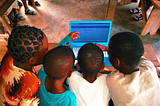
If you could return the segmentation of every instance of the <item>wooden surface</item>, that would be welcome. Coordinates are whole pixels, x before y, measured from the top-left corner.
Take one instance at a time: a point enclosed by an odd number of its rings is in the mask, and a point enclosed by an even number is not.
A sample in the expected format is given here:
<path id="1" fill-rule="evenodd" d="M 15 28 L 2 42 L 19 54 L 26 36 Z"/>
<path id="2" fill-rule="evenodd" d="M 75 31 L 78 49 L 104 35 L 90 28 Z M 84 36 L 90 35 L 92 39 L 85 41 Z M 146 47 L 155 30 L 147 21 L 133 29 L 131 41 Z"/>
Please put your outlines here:
<path id="1" fill-rule="evenodd" d="M 0 20 L 3 24 L 9 33 L 11 33 L 12 28 L 10 26 L 6 20 L 3 16 L 3 15 L 11 5 L 15 0 L 0 0 Z"/>
<path id="2" fill-rule="evenodd" d="M 0 17 L 0 22 L 2 22 L 4 26 L 7 30 L 9 33 L 10 35 L 12 30 L 12 29 L 3 15 L 1 16 Z"/>
<path id="3" fill-rule="evenodd" d="M 3 24 L 5 28 L 6 28 L 9 33 L 10 34 L 12 30 L 12 29 L 6 20 L 3 15 L 12 4 L 15 0 L 0 0 L 0 20 Z M 32 4 L 32 7 L 35 8 L 36 6 L 35 5 L 35 1 L 33 0 L 31 0 Z"/>
<path id="4" fill-rule="evenodd" d="M 160 63 L 159 63 L 155 53 L 152 47 L 152 45 L 148 44 L 144 44 L 144 47 L 145 51 L 144 56 L 150 60 L 151 61 L 152 61 L 155 66 L 156 67 L 160 67 Z M 0 59 L 1 61 L 4 55 L 7 50 L 6 46 L 7 44 L 7 42 L 5 41 L 1 41 L 0 44 L 1 44 L 0 49 Z M 101 73 L 107 73 L 107 71 L 114 71 L 115 69 L 111 66 L 107 67 L 103 68 L 105 69 L 100 70 Z M 49 50 L 53 48 L 58 44 L 56 43 L 49 43 Z M 37 69 L 39 69 L 38 67 Z"/>
<path id="5" fill-rule="evenodd" d="M 0 0 L 0 16 L 2 16 L 10 6 L 15 0 Z"/>
<path id="6" fill-rule="evenodd" d="M 109 20 L 113 22 L 114 16 L 116 9 L 116 5 L 117 7 L 118 0 L 108 0 L 108 3 L 105 16 L 105 20 Z M 131 0 L 121 0 L 120 3 L 120 5 L 124 5 L 125 1 L 128 5 L 129 4 L 131 3 Z"/>
<path id="7" fill-rule="evenodd" d="M 143 26 L 145 26 L 147 20 L 146 11 L 145 4 L 144 0 L 140 0 L 141 4 L 141 8 L 143 19 Z"/>
<path id="8" fill-rule="evenodd" d="M 0 44 L 0 63 L 2 59 L 7 50 L 7 46 L 6 48 L 7 42 L 5 41 L 1 41 Z"/>
<path id="9" fill-rule="evenodd" d="M 124 5 L 126 1 L 127 4 L 129 4 L 131 3 L 131 0 L 121 0 L 120 3 L 120 5 Z"/>
<path id="10" fill-rule="evenodd" d="M 145 51 L 143 56 L 147 58 L 151 61 L 152 61 L 152 62 L 155 66 L 156 67 L 160 67 L 160 63 L 159 63 L 156 55 L 152 47 L 152 45 L 148 44 L 144 44 L 144 49 Z"/>
<path id="11" fill-rule="evenodd" d="M 146 15 L 146 11 L 144 5 L 144 0 L 141 0 L 142 4 L 142 10 L 143 20 L 143 24 L 144 26 L 142 30 L 141 35 L 147 35 L 145 34 L 150 33 L 150 35 L 154 35 L 157 31 L 160 26 L 160 1 L 156 0 L 151 0 L 151 1 L 154 5 L 154 7 L 151 13 L 150 14 L 149 18 L 148 19 L 147 21 Z"/>
<path id="12" fill-rule="evenodd" d="M 107 10 L 106 11 L 105 20 L 109 20 L 113 22 L 115 12 L 117 4 L 117 0 L 109 0 L 108 3 Z"/>

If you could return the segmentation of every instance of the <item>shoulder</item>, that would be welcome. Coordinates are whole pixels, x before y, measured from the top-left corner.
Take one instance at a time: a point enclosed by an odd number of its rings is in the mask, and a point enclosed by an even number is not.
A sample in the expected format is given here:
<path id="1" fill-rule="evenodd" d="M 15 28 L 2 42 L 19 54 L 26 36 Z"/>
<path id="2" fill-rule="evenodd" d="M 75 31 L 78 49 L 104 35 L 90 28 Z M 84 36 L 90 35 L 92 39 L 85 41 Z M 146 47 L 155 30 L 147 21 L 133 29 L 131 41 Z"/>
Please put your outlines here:
<path id="1" fill-rule="evenodd" d="M 42 66 L 38 73 L 38 78 L 40 78 L 40 79 L 47 76 L 44 70 L 44 67 Z"/>
<path id="2" fill-rule="evenodd" d="M 74 89 L 78 88 L 79 86 L 80 83 L 81 85 L 84 81 L 84 79 L 82 75 L 80 75 L 82 74 L 76 71 L 74 71 L 73 73 L 72 71 L 72 75 L 68 78 L 69 87 L 71 91 Z"/>
<path id="3" fill-rule="evenodd" d="M 69 90 L 68 89 L 68 94 L 69 98 L 74 100 L 76 97 L 74 93 Z"/>
<path id="4" fill-rule="evenodd" d="M 76 102 L 76 97 L 74 93 L 68 90 L 67 90 L 65 94 L 66 95 L 63 102 L 63 106 L 75 106 Z"/>
<path id="5" fill-rule="evenodd" d="M 140 62 L 138 66 L 139 66 L 140 72 L 141 74 L 139 75 L 144 76 L 141 78 L 145 78 L 150 79 L 145 76 L 151 77 L 153 78 L 149 80 L 151 80 L 154 79 L 155 81 L 155 79 L 158 80 L 160 80 L 158 78 L 157 71 L 154 65 L 151 61 L 146 58 L 142 56 Z"/>
<path id="6" fill-rule="evenodd" d="M 108 80 L 117 79 L 121 78 L 123 78 L 121 77 L 125 75 L 121 73 L 117 70 L 115 71 L 114 71 L 108 74 L 106 78 Z"/>
<path id="7" fill-rule="evenodd" d="M 97 77 L 99 78 L 105 78 L 109 75 L 107 74 L 101 74 L 101 75 Z"/>
<path id="8" fill-rule="evenodd" d="M 77 80 L 77 77 L 80 77 L 81 79 L 82 75 L 81 73 L 77 71 L 73 71 L 70 77 L 72 80 L 72 78 L 76 78 Z"/>
<path id="9" fill-rule="evenodd" d="M 142 56 L 138 65 L 141 70 L 143 69 L 144 70 L 156 73 L 156 71 L 155 67 L 151 61 L 146 58 Z"/>
<path id="10" fill-rule="evenodd" d="M 15 101 L 11 103 L 8 104 L 14 104 L 16 103 L 14 102 L 19 103 L 20 99 L 22 101 L 28 100 L 29 101 L 35 98 L 32 96 L 35 95 L 37 92 L 39 88 L 39 85 L 40 81 L 36 75 L 31 72 L 22 70 L 21 69 L 16 67 L 12 67 L 13 69 L 12 73 L 9 74 L 11 75 L 5 76 L 2 78 L 5 78 L 1 80 L 3 80 L 3 88 L 0 88 L 6 90 L 5 95 L 2 91 L 1 93 L 0 91 L 1 95 L 6 96 L 6 101 L 4 100 L 7 104 L 9 100 L 10 101 L 13 101 L 13 97 L 14 98 L 16 99 L 14 99 Z M 23 96 L 21 95 L 27 95 L 27 99 L 26 97 L 20 98 L 21 97 Z M 11 90 L 9 92 L 7 89 L 9 86 Z M 16 96 L 14 97 L 13 96 L 13 94 L 16 94 Z M 12 76 L 11 74 L 14 73 Z M 12 94 L 10 93 L 11 91 L 12 93 Z M 16 87 L 16 91 L 15 89 Z M 8 82 L 10 83 L 7 83 Z"/>
<path id="11" fill-rule="evenodd" d="M 109 74 L 102 74 L 96 78 L 98 79 L 96 80 L 100 80 L 105 83 L 106 83 L 106 79 L 108 75 Z"/>
<path id="12" fill-rule="evenodd" d="M 125 78 L 123 73 L 121 73 L 117 70 L 115 71 L 114 71 L 108 74 L 106 78 L 106 83 L 109 88 L 111 87 L 115 87 L 120 86 L 120 85 L 124 80 Z"/>
<path id="13" fill-rule="evenodd" d="M 71 84 L 75 85 L 76 83 L 76 85 L 82 81 L 83 81 L 84 78 L 83 78 L 82 74 L 77 71 L 73 71 L 75 72 L 72 72 L 71 76 L 68 78 L 69 84 L 70 85 Z"/>

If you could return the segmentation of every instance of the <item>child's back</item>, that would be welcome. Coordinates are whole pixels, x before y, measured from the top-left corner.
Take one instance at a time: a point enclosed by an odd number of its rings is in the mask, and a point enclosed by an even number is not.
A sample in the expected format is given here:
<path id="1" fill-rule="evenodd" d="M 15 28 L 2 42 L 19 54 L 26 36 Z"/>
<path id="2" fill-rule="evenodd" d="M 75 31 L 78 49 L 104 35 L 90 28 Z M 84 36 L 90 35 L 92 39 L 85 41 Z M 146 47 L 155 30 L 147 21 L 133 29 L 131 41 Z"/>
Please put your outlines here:
<path id="1" fill-rule="evenodd" d="M 111 94 L 111 97 L 113 101 L 115 106 L 160 106 L 159 96 L 160 92 L 160 83 L 157 75 L 156 70 L 152 62 L 142 56 L 144 52 L 144 50 L 142 42 L 138 36 L 138 35 L 128 32 L 124 32 L 126 33 L 119 33 L 115 35 L 110 39 L 109 48 L 108 53 L 109 51 L 109 57 L 111 64 L 118 70 L 114 72 L 111 72 L 107 77 L 107 78 L 106 82 Z"/>
<path id="2" fill-rule="evenodd" d="M 109 95 L 109 91 L 106 85 L 106 74 L 98 76 L 97 78 L 97 75 L 98 73 L 103 66 L 103 53 L 101 49 L 97 46 L 93 44 L 86 44 L 79 50 L 78 57 L 78 63 L 82 72 L 83 73 L 76 72 L 78 71 L 73 72 L 70 78 L 69 79 L 69 86 L 72 92 L 74 92 L 76 96 L 78 106 L 104 106 L 108 105 L 108 102 L 110 98 Z"/>
<path id="3" fill-rule="evenodd" d="M 39 106 L 75 106 L 76 99 L 74 93 L 70 92 L 70 91 L 67 86 L 64 85 L 67 90 L 64 92 L 60 94 L 55 94 L 51 93 L 48 91 L 46 89 L 44 85 L 45 85 L 45 80 L 47 76 L 48 75 L 44 72 L 43 68 L 39 71 L 38 76 L 41 81 L 40 88 L 40 93 L 39 91 L 40 97 L 40 102 Z"/>
<path id="4" fill-rule="evenodd" d="M 72 51 L 69 47 L 64 46 L 60 46 L 53 49 L 51 50 L 45 55 L 44 60 L 44 68 L 41 68 L 41 69 L 38 74 L 38 76 L 41 81 L 40 88 L 40 93 L 39 91 L 40 97 L 40 106 L 75 106 L 76 100 L 75 94 L 70 91 L 69 91 L 68 87 L 63 84 L 65 80 L 66 77 L 70 75 L 73 68 L 74 60 L 74 55 Z"/>

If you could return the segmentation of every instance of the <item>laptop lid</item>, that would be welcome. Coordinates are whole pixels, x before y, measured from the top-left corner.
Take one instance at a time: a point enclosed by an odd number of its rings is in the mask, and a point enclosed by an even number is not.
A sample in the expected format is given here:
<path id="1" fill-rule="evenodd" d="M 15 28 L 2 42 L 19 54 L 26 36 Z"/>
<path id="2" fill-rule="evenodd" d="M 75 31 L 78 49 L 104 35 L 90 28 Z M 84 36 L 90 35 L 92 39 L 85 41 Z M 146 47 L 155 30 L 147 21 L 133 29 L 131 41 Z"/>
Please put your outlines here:
<path id="1" fill-rule="evenodd" d="M 75 40 L 73 40 L 73 44 L 76 43 L 87 43 L 91 42 L 92 43 L 96 43 L 104 45 L 105 42 L 105 46 L 108 46 L 109 41 L 110 37 L 111 30 L 112 24 L 112 22 L 110 21 L 70 21 L 69 26 L 70 33 L 71 32 L 77 31 L 80 32 L 79 36 L 81 37 Z"/>

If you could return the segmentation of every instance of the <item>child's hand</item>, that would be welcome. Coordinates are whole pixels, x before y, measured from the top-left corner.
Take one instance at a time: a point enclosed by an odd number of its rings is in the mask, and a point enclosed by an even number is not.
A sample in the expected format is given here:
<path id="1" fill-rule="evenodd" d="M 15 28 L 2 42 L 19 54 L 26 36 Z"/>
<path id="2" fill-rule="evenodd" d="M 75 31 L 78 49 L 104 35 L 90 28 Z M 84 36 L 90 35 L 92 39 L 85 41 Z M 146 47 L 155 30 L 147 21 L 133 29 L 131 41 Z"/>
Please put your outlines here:
<path id="1" fill-rule="evenodd" d="M 106 46 L 101 45 L 96 43 L 97 46 L 103 50 L 101 51 L 108 51 L 108 47 Z"/>
<path id="2" fill-rule="evenodd" d="M 68 34 L 68 36 L 72 39 L 70 40 L 74 40 L 81 37 L 78 35 L 80 33 L 76 31 Z"/>

